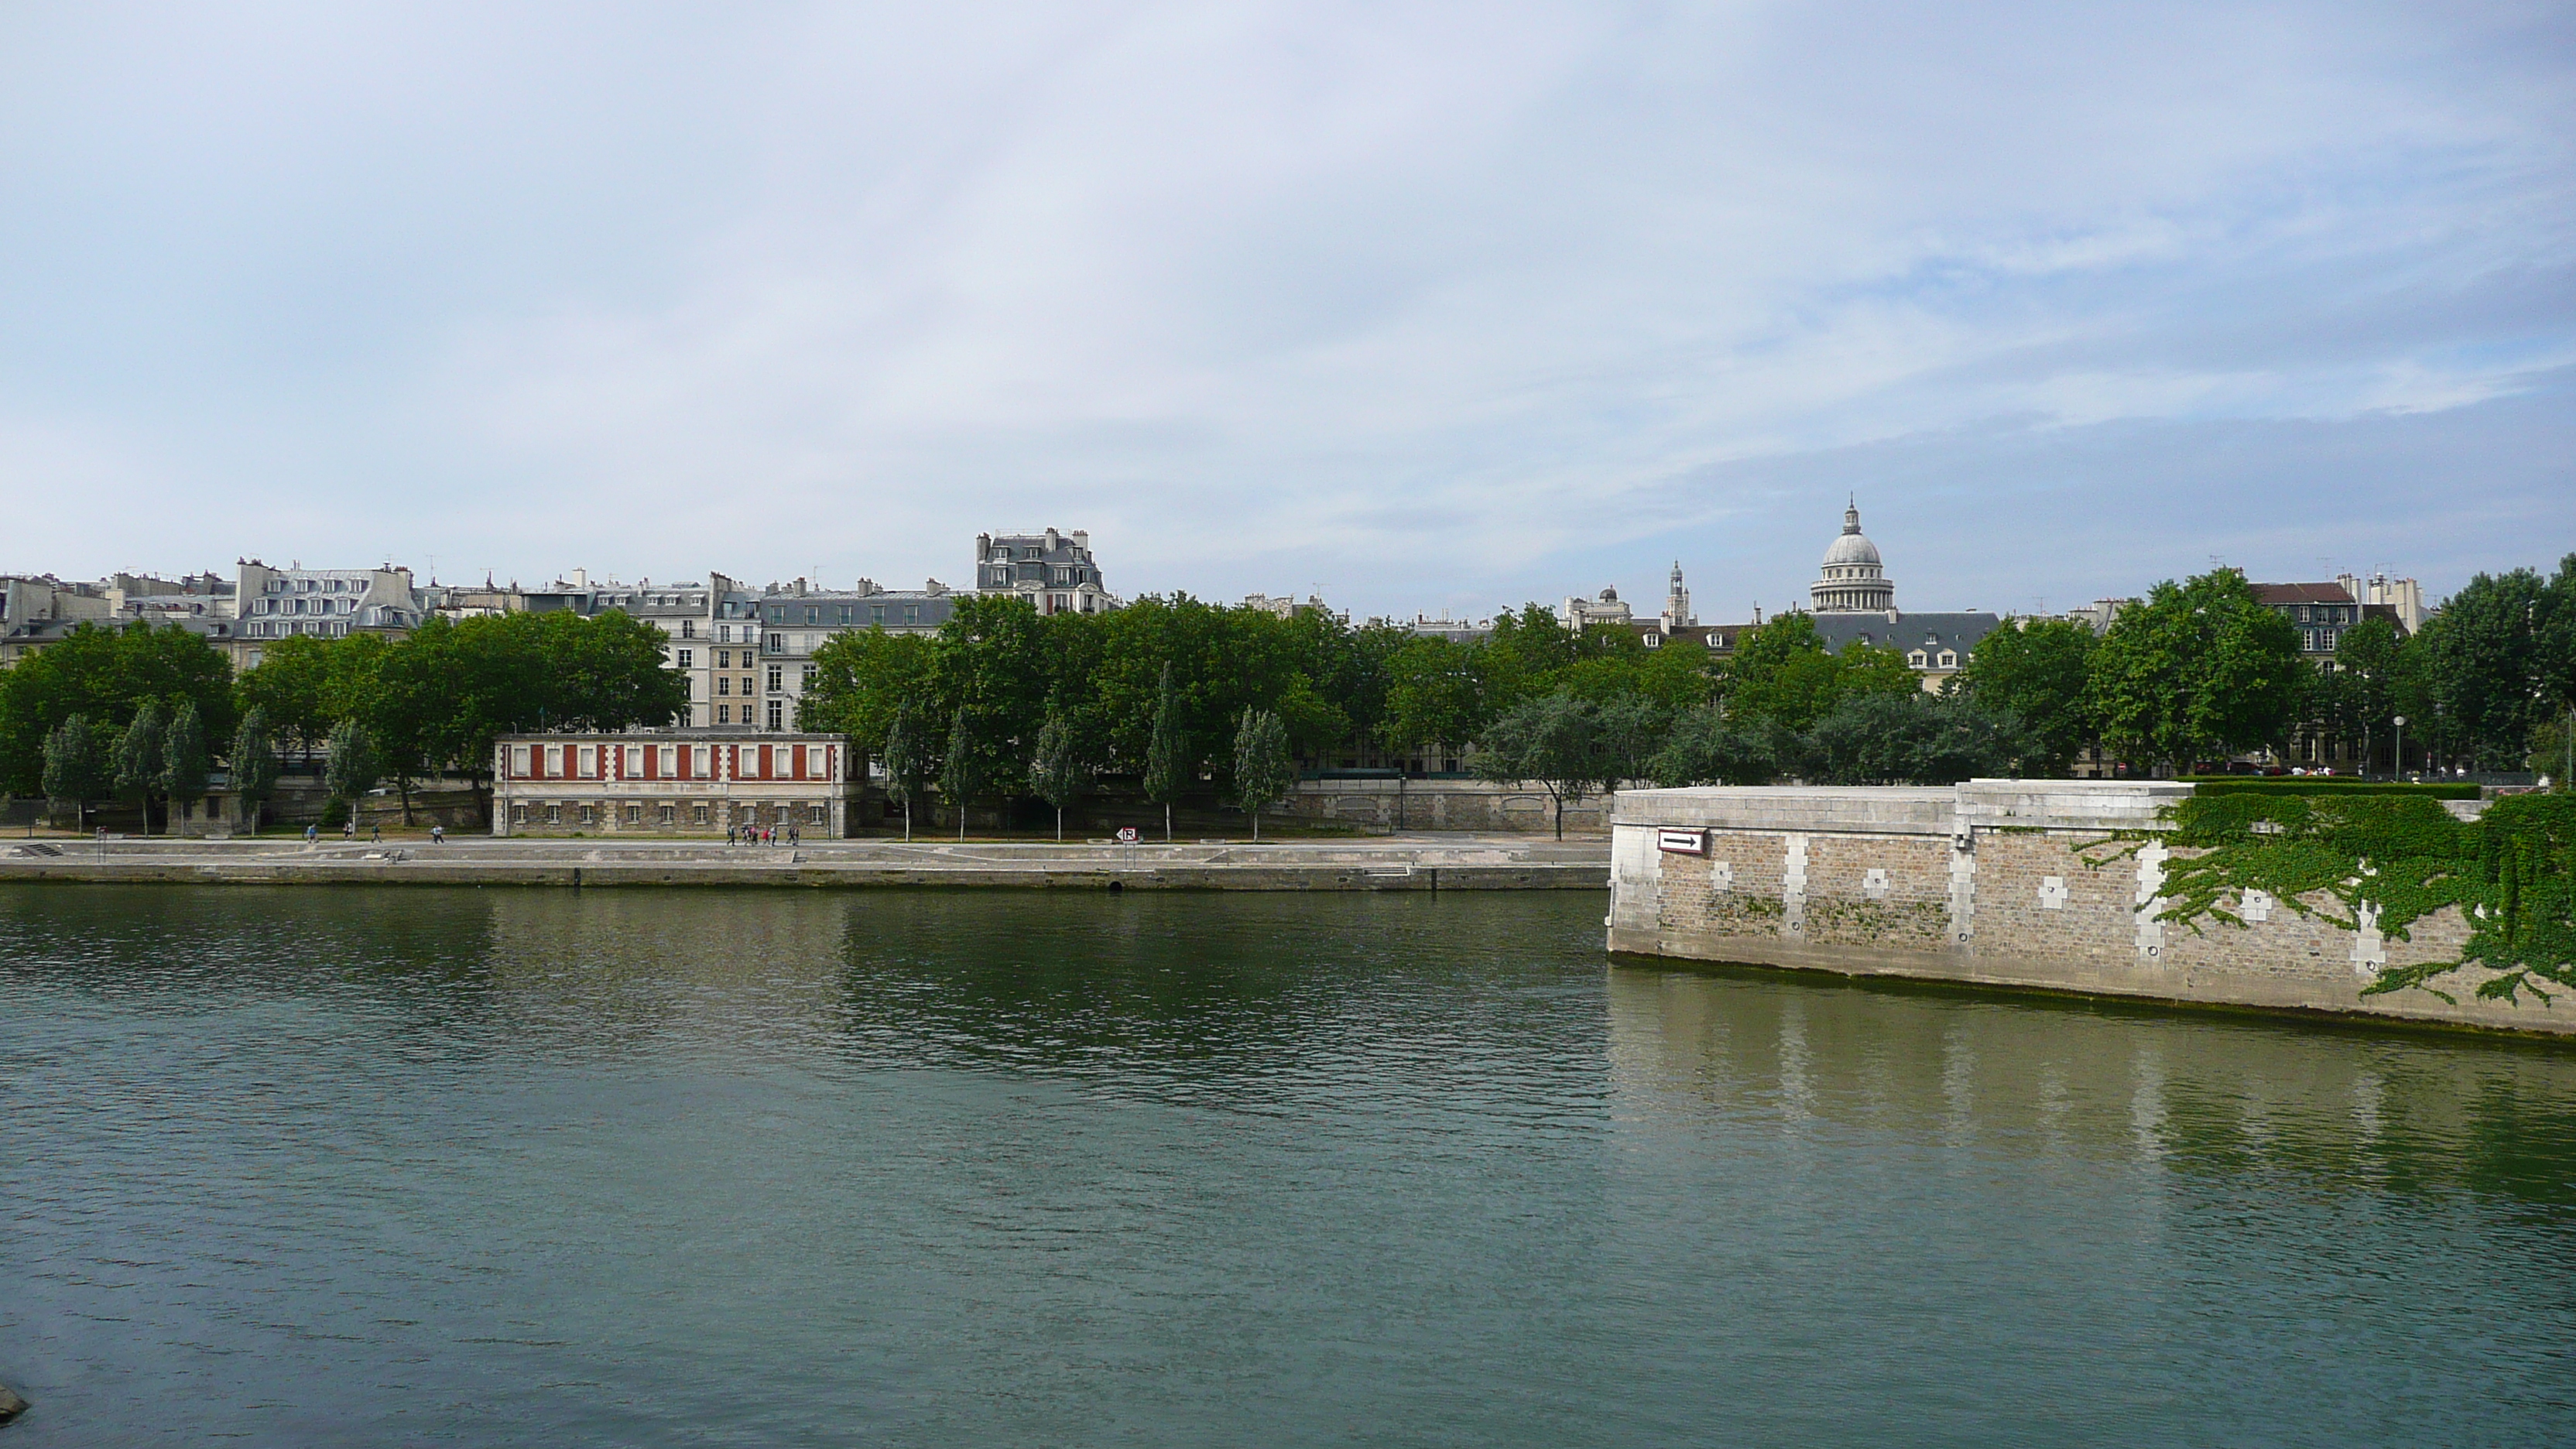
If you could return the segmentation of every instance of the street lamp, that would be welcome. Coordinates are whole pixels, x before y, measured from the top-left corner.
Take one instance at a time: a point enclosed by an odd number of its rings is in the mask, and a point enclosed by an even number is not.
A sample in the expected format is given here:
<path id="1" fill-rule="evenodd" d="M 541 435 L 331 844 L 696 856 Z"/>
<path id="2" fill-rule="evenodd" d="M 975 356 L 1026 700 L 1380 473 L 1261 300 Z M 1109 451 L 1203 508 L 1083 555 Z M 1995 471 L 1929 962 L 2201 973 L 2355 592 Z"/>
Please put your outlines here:
<path id="1" fill-rule="evenodd" d="M 2406 717 L 2400 715 L 2394 717 L 2395 734 L 2394 777 L 2402 782 L 2404 778 L 2402 747 L 2402 732 L 2406 722 Z"/>

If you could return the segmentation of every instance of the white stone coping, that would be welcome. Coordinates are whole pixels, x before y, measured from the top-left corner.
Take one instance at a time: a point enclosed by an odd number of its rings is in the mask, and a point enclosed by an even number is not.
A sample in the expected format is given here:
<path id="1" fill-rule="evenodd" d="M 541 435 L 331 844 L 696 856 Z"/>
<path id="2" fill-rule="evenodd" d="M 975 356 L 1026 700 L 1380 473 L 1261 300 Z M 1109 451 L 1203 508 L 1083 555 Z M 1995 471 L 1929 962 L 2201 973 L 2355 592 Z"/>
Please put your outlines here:
<path id="1" fill-rule="evenodd" d="M 2194 793 L 2190 784 L 2166 781 L 1974 780 L 1952 787 L 1708 787 L 1624 791 L 1616 797 L 1613 826 L 1871 834 L 1954 835 L 1970 829 L 2023 828 L 2094 831 L 2166 829 L 2169 807 Z"/>

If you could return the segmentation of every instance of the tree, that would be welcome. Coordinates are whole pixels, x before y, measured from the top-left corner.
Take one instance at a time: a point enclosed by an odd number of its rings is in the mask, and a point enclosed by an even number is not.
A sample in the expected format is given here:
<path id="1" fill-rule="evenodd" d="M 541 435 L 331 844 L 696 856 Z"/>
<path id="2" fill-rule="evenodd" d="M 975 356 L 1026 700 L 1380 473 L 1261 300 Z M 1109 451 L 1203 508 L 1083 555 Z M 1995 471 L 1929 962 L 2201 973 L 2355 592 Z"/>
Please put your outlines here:
<path id="1" fill-rule="evenodd" d="M 1171 665 L 1166 661 L 1161 671 L 1150 738 L 1145 754 L 1142 785 L 1147 800 L 1163 805 L 1167 843 L 1172 839 L 1172 805 L 1191 780 L 1191 758 L 1182 739 Z"/>
<path id="2" fill-rule="evenodd" d="M 1562 840 L 1565 805 L 1582 801 L 1615 770 L 1604 743 L 1599 707 L 1562 692 L 1518 704 L 1496 717 L 1479 740 L 1473 768 L 1480 777 L 1499 783 L 1537 781 L 1553 801 L 1556 837 Z"/>
<path id="3" fill-rule="evenodd" d="M 262 643 L 259 663 L 238 675 L 232 688 L 237 703 L 242 710 L 260 709 L 278 735 L 308 762 L 328 737 L 335 723 L 352 712 L 335 706 L 333 679 L 336 642 L 309 635 L 297 635 Z"/>
<path id="4" fill-rule="evenodd" d="M 2351 717 L 2350 724 L 2362 734 L 2363 772 L 2372 770 L 2375 740 L 2392 732 L 2401 678 L 2401 657 L 2406 645 L 2395 625 L 2383 618 L 2366 618 L 2342 634 L 2337 644 L 2334 674 L 2343 682 L 2343 702 Z"/>
<path id="5" fill-rule="evenodd" d="M 2077 756 L 2099 740 L 2099 730 L 2088 704 L 2087 687 L 2092 656 L 2100 641 L 2089 626 L 2074 620 L 2038 618 L 2007 621 L 1979 642 L 1956 677 L 1952 687 L 1987 710 L 2013 717 L 2031 754 L 2017 763 L 2026 775 L 2063 776 Z"/>
<path id="6" fill-rule="evenodd" d="M 1234 754 L 1234 799 L 1251 816 L 1253 839 L 1259 841 L 1259 815 L 1262 808 L 1285 794 L 1295 781 L 1295 766 L 1288 747 L 1286 731 L 1277 715 L 1268 711 L 1246 707 L 1237 731 Z"/>
<path id="7" fill-rule="evenodd" d="M 2095 649 L 2088 677 L 2087 706 L 2101 723 L 2105 744 L 2132 762 L 2172 768 L 2280 742 L 2303 697 L 2310 667 L 2300 657 L 2298 631 L 2284 616 L 2257 600 L 2241 572 L 2228 567 L 2184 581 L 2158 583 L 2144 602 L 2121 613 Z"/>
<path id="8" fill-rule="evenodd" d="M 114 786 L 117 797 L 134 801 L 141 808 L 143 833 L 151 835 L 151 802 L 159 790 L 163 774 L 166 713 L 158 700 L 145 700 L 119 736 L 114 750 Z"/>
<path id="9" fill-rule="evenodd" d="M 115 776 L 111 742 L 91 725 L 86 715 L 72 715 L 47 736 L 41 785 L 48 799 L 71 801 L 75 807 L 77 829 L 87 829 L 86 810 L 90 802 L 109 798 L 115 790 Z"/>
<path id="10" fill-rule="evenodd" d="M 28 795 L 40 791 L 45 740 L 74 713 L 86 716 L 93 730 L 112 740 L 146 700 L 159 700 L 166 709 L 182 699 L 195 701 L 209 734 L 218 737 L 233 726 L 229 665 L 224 655 L 204 638 L 177 625 L 157 627 L 137 621 L 117 630 L 86 622 L 0 673 L 0 790 Z"/>
<path id="11" fill-rule="evenodd" d="M 1861 693 L 1844 698 L 1807 734 L 1808 762 L 1813 783 L 1835 785 L 1947 785 L 1971 778 L 2000 775 L 2023 748 L 2011 719 L 1990 713 L 1968 697 L 1933 697 L 1918 690 L 1911 694 Z"/>
<path id="12" fill-rule="evenodd" d="M 940 782 L 941 793 L 956 810 L 959 839 L 965 839 L 967 803 L 969 797 L 983 787 L 986 778 L 979 769 L 977 742 L 971 727 L 969 712 L 962 704 L 954 712 L 945 755 L 941 763 Z"/>
<path id="13" fill-rule="evenodd" d="M 2576 556 L 2571 556 L 2552 581 L 2527 568 L 2498 575 L 2479 574 L 2449 599 L 2409 646 L 2432 709 L 2422 726 L 2441 730 L 2434 746 L 2466 757 L 2476 769 L 2518 769 L 2527 756 L 2532 729 L 2564 707 L 2570 682 L 2561 677 L 2561 630 L 2576 632 L 2576 622 L 2560 625 L 2576 603 Z"/>
<path id="14" fill-rule="evenodd" d="M 1477 652 L 1443 637 L 1419 637 L 1406 642 L 1390 659 L 1386 711 L 1379 732 L 1384 743 L 1401 755 L 1432 744 L 1463 745 L 1479 736 L 1487 719 L 1484 684 L 1479 672 Z"/>
<path id="15" fill-rule="evenodd" d="M 1080 797 L 1090 782 L 1093 768 L 1083 759 L 1070 722 L 1062 712 L 1052 712 L 1039 732 L 1029 770 L 1032 789 L 1056 809 L 1058 841 L 1063 839 L 1063 809 Z"/>
<path id="16" fill-rule="evenodd" d="M 1769 721 L 1791 731 L 1803 731 L 1845 697 L 1857 693 L 1901 694 L 1920 691 L 1920 682 L 1897 651 L 1855 642 L 1837 653 L 1828 649 L 1809 614 L 1786 613 L 1740 636 L 1737 651 L 1725 666 L 1721 683 L 1728 712 L 1741 722 Z"/>
<path id="17" fill-rule="evenodd" d="M 912 839 L 913 802 L 926 785 L 930 771 L 917 721 L 909 705 L 897 705 L 886 730 L 881 757 L 891 791 L 900 797 L 903 806 L 905 839 Z"/>
<path id="18" fill-rule="evenodd" d="M 274 792 L 279 775 L 279 762 L 265 713 L 256 704 L 244 713 L 227 758 L 230 783 L 240 803 L 244 829 L 257 832 L 261 808 Z"/>
<path id="19" fill-rule="evenodd" d="M 1780 771 L 1764 727 L 1738 724 L 1716 705 L 1705 705 L 1678 716 L 1647 768 L 1647 775 L 1659 785 L 1670 787 L 1709 785 L 1751 786 L 1769 784 Z"/>
<path id="20" fill-rule="evenodd" d="M 330 757 L 326 765 L 325 782 L 331 801 L 346 805 L 349 820 L 354 823 L 363 797 L 376 786 L 382 774 L 382 760 L 372 731 L 361 721 L 353 718 L 343 720 L 330 736 Z"/>
<path id="21" fill-rule="evenodd" d="M 211 768 L 203 723 L 194 700 L 182 700 L 172 715 L 165 732 L 159 787 L 171 810 L 173 829 L 183 802 L 193 803 L 204 798 Z"/>

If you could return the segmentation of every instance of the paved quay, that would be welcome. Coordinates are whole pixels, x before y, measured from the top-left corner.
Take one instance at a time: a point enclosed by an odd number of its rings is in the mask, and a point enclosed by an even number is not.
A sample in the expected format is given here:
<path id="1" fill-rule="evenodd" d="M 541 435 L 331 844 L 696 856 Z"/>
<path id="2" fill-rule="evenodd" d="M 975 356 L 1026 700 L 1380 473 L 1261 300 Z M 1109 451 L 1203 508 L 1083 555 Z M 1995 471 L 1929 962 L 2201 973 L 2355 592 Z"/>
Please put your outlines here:
<path id="1" fill-rule="evenodd" d="M 764 848 L 677 840 L 453 839 L 438 845 L 411 839 L 379 845 L 285 840 L 122 839 L 97 842 L 74 838 L 0 841 L 0 880 L 238 884 L 403 884 L 501 886 L 971 887 L 1295 891 L 1608 889 L 1609 841 L 1600 837 L 1564 841 L 1511 835 L 1420 834 L 1355 840 L 1149 842 L 1126 846 L 1106 842 L 833 840 Z"/>

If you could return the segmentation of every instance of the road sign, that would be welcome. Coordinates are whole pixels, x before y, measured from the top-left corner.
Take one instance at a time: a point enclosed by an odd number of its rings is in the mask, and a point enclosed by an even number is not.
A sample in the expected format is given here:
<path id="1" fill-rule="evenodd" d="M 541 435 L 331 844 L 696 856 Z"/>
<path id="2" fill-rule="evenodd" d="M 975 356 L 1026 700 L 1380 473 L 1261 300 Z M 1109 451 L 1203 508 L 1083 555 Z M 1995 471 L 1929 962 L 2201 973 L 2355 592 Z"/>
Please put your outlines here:
<path id="1" fill-rule="evenodd" d="M 1135 827 L 1120 827 L 1117 832 L 1117 839 L 1121 844 L 1130 845 L 1137 843 L 1139 839 L 1139 830 Z"/>

